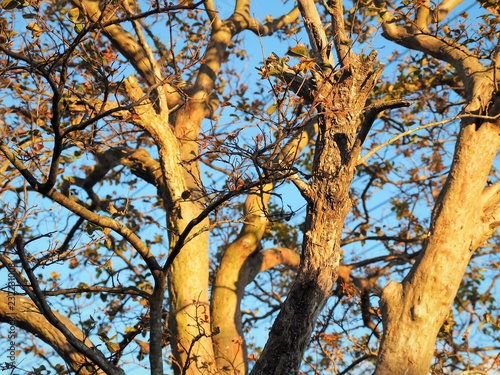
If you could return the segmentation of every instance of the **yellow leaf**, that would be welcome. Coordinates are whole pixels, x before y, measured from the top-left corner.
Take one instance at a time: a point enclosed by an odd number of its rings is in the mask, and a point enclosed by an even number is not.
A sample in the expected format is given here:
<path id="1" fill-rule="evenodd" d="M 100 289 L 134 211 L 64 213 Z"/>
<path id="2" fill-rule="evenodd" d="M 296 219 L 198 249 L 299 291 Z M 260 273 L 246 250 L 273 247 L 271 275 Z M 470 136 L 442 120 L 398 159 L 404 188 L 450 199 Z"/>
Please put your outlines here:
<path id="1" fill-rule="evenodd" d="M 84 24 L 82 23 L 79 23 L 75 24 L 74 28 L 75 32 L 80 33 L 84 28 Z"/>
<path id="2" fill-rule="evenodd" d="M 69 19 L 74 23 L 78 20 L 80 11 L 78 8 L 71 8 L 73 9 L 69 10 L 68 15 Z"/>
<path id="3" fill-rule="evenodd" d="M 267 108 L 267 111 L 268 115 L 272 115 L 276 110 L 277 109 L 276 105 L 272 104 L 274 105 L 271 105 L 271 106 Z"/>

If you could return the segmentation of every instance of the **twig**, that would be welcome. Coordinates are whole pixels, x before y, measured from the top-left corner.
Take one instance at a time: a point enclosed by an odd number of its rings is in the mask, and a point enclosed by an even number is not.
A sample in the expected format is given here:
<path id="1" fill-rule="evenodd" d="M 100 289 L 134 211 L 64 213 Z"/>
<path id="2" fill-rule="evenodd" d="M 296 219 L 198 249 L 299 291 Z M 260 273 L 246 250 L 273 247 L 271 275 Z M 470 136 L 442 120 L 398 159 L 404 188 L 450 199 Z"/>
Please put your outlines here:
<path id="1" fill-rule="evenodd" d="M 458 115 L 450 119 L 448 119 L 430 123 L 413 128 L 401 133 L 387 141 L 372 149 L 366 154 L 362 157 L 358 159 L 356 165 L 364 164 L 366 161 L 368 159 L 379 151 L 383 148 L 395 142 L 403 137 L 418 131 L 421 130 L 449 123 L 454 121 L 458 119 L 471 118 L 483 119 L 488 120 L 497 120 L 500 118 L 500 114 L 493 116 L 480 115 L 468 114 L 461 114 L 463 115 Z"/>

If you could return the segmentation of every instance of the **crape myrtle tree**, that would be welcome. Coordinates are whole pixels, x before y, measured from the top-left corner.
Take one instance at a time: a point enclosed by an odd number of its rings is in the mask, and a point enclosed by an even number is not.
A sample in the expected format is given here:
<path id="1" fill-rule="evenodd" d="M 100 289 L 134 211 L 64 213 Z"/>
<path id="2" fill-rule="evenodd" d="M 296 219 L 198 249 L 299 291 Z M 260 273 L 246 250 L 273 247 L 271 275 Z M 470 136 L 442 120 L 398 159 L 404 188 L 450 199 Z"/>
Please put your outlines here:
<path id="1" fill-rule="evenodd" d="M 93 0 L 53 1 L 3 0 L 0 21 L 1 228 L 2 234 L 0 312 L 3 358 L 2 369 L 31 373 L 124 374 L 133 370 L 154 374 L 258 374 L 337 373 L 420 374 L 462 371 L 484 373 L 498 365 L 498 241 L 496 234 L 500 221 L 500 186 L 495 159 L 500 142 L 500 56 L 497 1 L 468 2 L 467 9 L 457 0 L 372 1 L 308 0 L 261 3 L 239 0 L 229 2 Z"/>

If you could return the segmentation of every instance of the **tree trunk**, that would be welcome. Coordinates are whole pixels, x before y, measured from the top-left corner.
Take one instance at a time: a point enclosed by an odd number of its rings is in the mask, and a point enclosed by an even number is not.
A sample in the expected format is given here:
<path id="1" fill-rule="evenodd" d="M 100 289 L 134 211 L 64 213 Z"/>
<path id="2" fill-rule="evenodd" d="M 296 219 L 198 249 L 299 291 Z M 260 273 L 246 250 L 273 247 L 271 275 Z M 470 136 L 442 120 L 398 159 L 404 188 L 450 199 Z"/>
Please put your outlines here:
<path id="1" fill-rule="evenodd" d="M 195 237 L 190 240 L 183 246 L 182 250 L 175 259 L 169 270 L 169 324 L 171 344 L 174 360 L 174 367 L 175 373 L 184 373 L 181 369 L 185 369 L 185 374 L 200 374 L 200 368 L 214 370 L 214 356 L 212 345 L 208 297 L 209 262 L 208 245 L 208 221 L 207 219 L 193 229 L 192 233 Z M 197 218 L 200 212 L 199 208 L 191 202 L 181 204 L 182 208 L 178 214 L 182 216 L 176 221 L 177 227 L 184 229 L 191 219 Z"/>
<path id="2" fill-rule="evenodd" d="M 381 308 L 383 316 L 384 334 L 380 349 L 376 372 L 377 375 L 392 374 L 421 375 L 427 374 L 433 357 L 437 335 L 450 309 L 473 251 L 480 245 L 479 230 L 484 220 L 481 196 L 484 190 L 490 169 L 500 144 L 499 127 L 489 123 L 473 123 L 463 127 L 459 137 L 451 170 L 434 210 L 430 231 L 430 236 L 417 262 L 402 283 L 392 282 L 385 288 L 381 301 Z"/>
<path id="3" fill-rule="evenodd" d="M 192 229 L 168 271 L 169 309 L 169 326 L 175 373 L 196 375 L 203 371 L 215 372 L 215 360 L 212 342 L 210 319 L 208 286 L 209 282 L 209 221 L 207 217 Z M 197 219 L 205 207 L 206 198 L 203 191 L 198 158 L 199 153 L 197 141 L 206 106 L 206 94 L 201 90 L 176 113 L 174 126 L 182 168 L 182 178 L 185 183 L 187 198 L 181 198 L 169 212 L 170 250 L 177 246 L 178 237 L 186 228 L 191 221 Z"/>
<path id="4" fill-rule="evenodd" d="M 240 305 L 247 284 L 250 276 L 249 258 L 256 252 L 266 228 L 268 221 L 265 214 L 270 195 L 264 194 L 252 194 L 247 197 L 245 208 L 244 225 L 236 240 L 230 244 L 225 251 L 219 267 L 217 270 L 211 298 L 212 323 L 213 329 L 219 332 L 214 338 L 214 348 L 216 356 L 217 367 L 227 374 L 246 374 L 247 353 L 242 330 L 242 319 Z M 270 183 L 267 188 L 273 189 Z"/>
<path id="5" fill-rule="evenodd" d="M 305 234 L 303 243 L 300 269 L 287 298 L 271 330 L 269 338 L 261 356 L 252 370 L 251 375 L 272 374 L 298 374 L 303 355 L 318 317 L 331 294 L 338 275 L 339 263 L 341 256 L 340 242 L 344 220 L 351 207 L 349 192 L 357 157 L 355 136 L 365 105 L 367 96 L 370 94 L 381 71 L 375 68 L 375 54 L 368 57 L 353 55 L 346 70 L 336 76 L 337 82 L 326 80 L 317 83 L 319 90 L 317 97 L 325 100 L 318 104 L 319 132 L 312 171 L 313 175 L 307 195 L 308 203 Z"/>

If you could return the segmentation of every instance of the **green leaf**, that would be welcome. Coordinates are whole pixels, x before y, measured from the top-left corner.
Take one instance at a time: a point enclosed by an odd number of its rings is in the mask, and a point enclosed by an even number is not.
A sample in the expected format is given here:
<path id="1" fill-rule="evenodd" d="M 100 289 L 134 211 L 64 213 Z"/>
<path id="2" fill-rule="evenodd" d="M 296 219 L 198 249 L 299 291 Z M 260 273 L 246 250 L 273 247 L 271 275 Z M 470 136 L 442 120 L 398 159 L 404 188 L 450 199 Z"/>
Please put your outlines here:
<path id="1" fill-rule="evenodd" d="M 289 48 L 287 52 L 288 55 L 296 57 L 308 57 L 308 51 L 307 47 L 303 44 L 298 44 L 298 45 L 292 48 Z"/>
<path id="2" fill-rule="evenodd" d="M 74 28 L 75 32 L 79 33 L 83 31 L 84 28 L 84 24 L 82 23 L 78 23 L 76 24 L 75 24 Z"/>
<path id="3" fill-rule="evenodd" d="M 68 16 L 71 22 L 76 23 L 79 17 L 80 11 L 79 9 L 75 7 L 70 10 L 69 9 Z"/>

